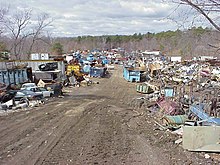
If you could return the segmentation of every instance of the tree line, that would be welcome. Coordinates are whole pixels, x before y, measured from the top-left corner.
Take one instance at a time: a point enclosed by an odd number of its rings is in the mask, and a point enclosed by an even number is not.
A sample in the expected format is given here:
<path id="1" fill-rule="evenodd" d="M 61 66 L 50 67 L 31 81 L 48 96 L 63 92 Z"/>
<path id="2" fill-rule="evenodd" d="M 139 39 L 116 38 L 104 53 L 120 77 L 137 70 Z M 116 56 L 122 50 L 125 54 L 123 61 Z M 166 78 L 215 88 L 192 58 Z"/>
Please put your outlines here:
<path id="1" fill-rule="evenodd" d="M 46 13 L 34 14 L 31 9 L 11 10 L 10 7 L 0 7 L 0 50 L 2 57 L 10 53 L 12 58 L 19 59 L 25 59 L 29 58 L 31 53 L 49 53 L 61 55 L 61 54 L 71 52 L 75 50 L 102 49 L 108 50 L 115 48 L 122 47 L 128 52 L 139 50 L 161 50 L 164 54 L 171 55 L 179 55 L 187 57 L 206 55 L 218 55 L 220 48 L 219 37 L 220 28 L 216 13 L 220 12 L 220 4 L 218 0 L 203 0 L 199 1 L 195 0 L 163 0 L 172 3 L 177 4 L 177 9 L 181 6 L 190 8 L 194 10 L 194 13 L 186 11 L 187 12 L 179 12 L 180 16 L 186 20 L 186 18 L 193 18 L 188 15 L 190 14 L 194 16 L 193 23 L 198 16 L 202 17 L 215 29 L 199 27 L 192 27 L 186 30 L 166 31 L 158 33 L 153 33 L 149 32 L 145 34 L 135 33 L 132 35 L 114 35 L 92 36 L 64 37 L 52 37 L 50 31 L 53 26 L 52 25 L 53 19 Z M 180 23 L 184 25 L 184 22 Z"/>
<path id="2" fill-rule="evenodd" d="M 42 36 L 34 41 L 34 37 L 30 37 L 25 39 L 21 49 L 19 49 L 19 52 L 15 52 L 17 48 L 11 49 L 14 45 L 7 45 L 7 42 L 12 42 L 14 40 L 6 37 L 2 37 L 0 43 L 0 51 L 3 52 L 7 51 L 14 55 L 14 59 L 27 59 L 30 53 L 49 53 L 58 55 L 62 55 L 64 53 L 69 53 L 78 50 L 90 50 L 94 49 L 105 50 L 110 50 L 116 48 L 122 48 L 129 52 L 140 50 L 158 50 L 162 51 L 165 55 L 180 55 L 185 57 L 189 57 L 205 55 L 215 55 L 219 53 L 218 50 L 219 40 L 220 34 L 215 30 L 209 28 L 197 27 L 193 27 L 189 29 L 184 31 L 179 30 L 173 31 L 166 31 L 158 33 L 151 33 L 149 32 L 145 34 L 137 33 L 132 34 L 134 35 L 114 35 L 92 36 L 65 37 L 50 37 Z M 18 43 L 15 39 L 16 42 L 14 44 Z"/>

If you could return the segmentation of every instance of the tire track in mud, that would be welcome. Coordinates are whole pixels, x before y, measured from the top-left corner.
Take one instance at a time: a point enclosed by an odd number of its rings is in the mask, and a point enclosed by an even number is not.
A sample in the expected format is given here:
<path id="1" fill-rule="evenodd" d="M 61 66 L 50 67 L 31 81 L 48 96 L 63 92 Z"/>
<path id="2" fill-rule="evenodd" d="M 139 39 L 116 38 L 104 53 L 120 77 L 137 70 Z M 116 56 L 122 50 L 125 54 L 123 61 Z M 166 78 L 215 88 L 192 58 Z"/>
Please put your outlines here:
<path id="1" fill-rule="evenodd" d="M 63 110 L 59 110 L 59 108 L 52 109 L 46 112 L 42 108 L 44 107 L 37 107 L 41 109 L 39 109 L 31 111 L 26 111 L 28 112 L 27 117 L 23 118 L 23 120 L 20 120 L 19 123 L 15 122 L 11 125 L 9 124 L 5 130 L 6 131 L 2 131 L 0 139 L 0 148 L 1 154 L 5 149 L 10 148 L 10 143 L 18 143 L 19 139 L 23 139 L 27 134 L 29 135 L 36 132 L 37 129 L 44 125 L 44 123 L 48 121 L 48 120 L 52 120 L 52 119 L 57 116 L 55 114 L 61 114 Z M 34 112 L 34 117 L 31 113 L 34 111 L 38 111 L 36 116 Z M 55 113 L 51 116 L 45 114 L 47 113 L 47 114 L 51 113 L 51 112 Z M 29 115 L 31 116 L 30 118 Z"/>
<path id="2" fill-rule="evenodd" d="M 75 126 L 71 128 L 71 132 L 61 140 L 59 144 L 55 147 L 44 161 L 43 164 L 49 164 L 51 161 L 55 164 L 91 164 L 99 162 L 100 164 L 107 163 L 113 164 L 111 162 L 121 161 L 124 157 L 124 161 L 129 151 L 129 139 L 124 132 L 125 132 L 126 126 L 121 124 L 121 120 L 115 116 L 115 114 L 118 108 L 110 106 L 103 102 L 100 104 L 95 104 L 92 106 L 87 108 L 88 113 L 84 114 L 80 121 Z"/>
<path id="3" fill-rule="evenodd" d="M 28 121 L 21 124 L 17 127 L 13 127 L 1 138 L 0 139 L 0 154 L 1 158 L 4 157 L 14 157 L 14 152 L 15 153 L 19 151 L 19 155 L 22 155 L 23 150 L 27 150 L 26 154 L 23 156 L 28 155 L 35 151 L 30 146 L 34 144 L 35 143 L 40 146 L 44 140 L 45 142 L 48 141 L 43 139 L 46 138 L 47 132 L 44 138 L 41 137 L 45 134 L 44 130 L 50 130 L 51 127 L 55 128 L 58 127 L 62 126 L 62 124 L 65 120 L 62 121 L 63 115 L 67 110 L 68 106 L 65 106 L 65 108 L 61 108 L 58 106 L 56 106 L 50 110 L 45 112 L 45 111 L 37 116 L 33 118 L 38 120 L 32 120 L 32 119 Z M 72 103 L 69 108 L 73 108 L 74 104 Z M 17 158 L 15 162 L 17 162 L 20 157 Z M 10 153 L 10 149 L 13 153 Z M 31 140 L 32 139 L 34 139 L 34 142 Z M 19 127 L 19 130 L 15 130 L 18 129 Z M 59 128 L 58 131 L 60 131 Z"/>
<path id="4" fill-rule="evenodd" d="M 9 114 L 8 115 L 8 116 L 4 118 L 4 121 L 8 120 L 7 121 L 7 126 L 6 124 L 4 125 L 5 122 L 2 122 L 0 129 L 0 132 L 4 132 L 4 133 L 13 131 L 9 129 L 17 129 L 25 125 L 28 125 L 26 124 L 31 122 L 29 121 L 36 121 L 40 119 L 42 119 L 42 112 L 43 114 L 45 109 L 51 112 L 55 110 L 53 109 L 47 109 L 46 107 L 47 107 L 54 104 L 55 103 L 49 103 L 49 104 L 37 107 L 33 108 L 34 109 L 29 108 L 28 110 L 24 111 L 24 110 L 20 112 L 16 112 Z M 0 118 L 3 118 L 2 115 Z M 44 107 L 42 106 L 46 106 Z M 1 135 L 0 137 L 1 139 Z"/>
<path id="5" fill-rule="evenodd" d="M 132 120 L 137 113 L 132 111 L 133 110 L 110 105 L 106 102 L 102 102 L 101 104 L 95 104 L 91 106 L 86 108 L 87 113 L 83 115 L 79 122 L 70 129 L 69 130 L 69 134 L 65 135 L 59 142 L 48 154 L 40 164 L 50 164 L 52 161 L 52 164 L 72 164 L 76 165 L 87 164 L 103 164 L 107 165 L 122 164 L 144 164 L 148 163 L 155 164 L 163 164 L 164 158 L 161 154 L 161 152 L 152 148 L 144 138 L 143 135 L 140 135 L 139 130 L 134 128 L 129 128 L 127 124 Z M 154 154 L 158 153 L 159 157 Z"/>
<path id="6" fill-rule="evenodd" d="M 35 163 L 36 164 L 45 164 L 46 161 L 44 161 L 48 158 L 49 154 L 51 154 L 55 148 L 59 148 L 57 149 L 60 150 L 60 147 L 56 147 L 59 145 L 57 144 L 62 144 L 63 139 L 66 139 L 72 131 L 78 124 L 78 123 L 82 122 L 87 115 L 93 110 L 93 108 L 89 109 L 89 110 L 85 108 L 89 106 L 93 107 L 97 105 L 95 104 L 98 102 L 103 102 L 103 100 L 87 100 L 86 98 L 80 106 L 74 108 L 74 110 L 72 109 L 67 111 L 64 115 L 65 115 L 64 119 L 67 126 L 68 127 L 63 127 L 64 132 L 61 133 L 59 137 L 60 138 L 55 139 L 49 148 L 45 149 L 38 158 Z M 61 124 L 63 123 L 62 121 Z M 51 162 L 51 159 L 50 160 Z"/>
<path id="7" fill-rule="evenodd" d="M 137 94 L 135 90 L 135 84 L 137 83 L 132 83 L 128 82 L 123 78 L 122 73 L 122 67 L 118 66 L 117 66 L 113 72 L 112 70 L 112 77 L 111 75 L 110 79 L 103 79 L 102 82 L 104 87 L 101 88 L 101 92 L 96 94 L 98 95 L 96 96 L 103 96 L 103 97 L 107 95 L 109 98 L 107 101 L 110 103 L 108 104 L 116 105 L 119 107 L 124 107 L 126 108 L 128 106 L 134 95 L 138 95 Z"/>
<path id="8" fill-rule="evenodd" d="M 22 139 L 18 143 L 18 144 L 22 144 L 21 149 L 16 151 L 20 153 L 18 155 L 14 155 L 12 159 L 8 162 L 5 164 L 42 164 L 40 163 L 36 163 L 41 160 L 43 156 L 48 154 L 53 147 L 57 145 L 61 138 L 66 136 L 66 134 L 68 134 L 70 128 L 74 126 L 78 121 L 83 112 L 83 107 L 86 106 L 91 103 L 95 101 L 93 100 L 84 100 L 84 104 L 83 105 L 79 105 L 74 107 L 74 104 L 72 103 L 64 108 L 65 110 L 63 114 L 51 120 L 50 119 L 50 124 L 42 125 L 41 125 L 39 130 L 36 130 L 31 134 L 29 136 Z M 49 133 L 45 130 L 51 130 L 52 126 L 55 129 L 51 132 Z M 13 148 L 16 143 L 13 142 L 11 146 L 12 150 L 14 150 Z M 69 116 L 71 110 L 74 115 L 74 116 L 70 115 Z M 29 139 L 35 139 L 29 143 L 28 142 Z M 38 124 L 39 120 L 36 124 Z"/>
<path id="9" fill-rule="evenodd" d="M 101 84 L 88 92 L 87 90 L 83 91 L 83 88 L 75 89 L 80 91 L 67 98 L 70 102 L 66 104 L 62 103 L 60 106 L 52 105 L 45 107 L 52 107 L 43 113 L 32 114 L 30 111 L 30 117 L 36 120 L 29 120 L 20 125 L 21 134 L 17 132 L 10 135 L 14 135 L 14 140 L 5 141 L 9 147 L 4 151 L 4 161 L 1 163 L 10 164 L 81 164 L 120 164 L 118 163 L 128 164 L 135 160 L 140 163 L 144 163 L 143 158 L 137 158 L 136 153 L 131 153 L 134 149 L 136 139 L 132 135 L 136 131 L 129 131 L 127 124 L 128 121 L 123 120 L 134 113 L 127 112 L 128 105 L 128 101 L 131 96 L 129 95 L 131 90 L 127 90 L 127 84 L 130 88 L 134 88 L 134 84 L 128 84 L 117 74 L 114 74 L 110 79 L 104 79 L 100 80 Z M 70 99 L 76 99 L 78 106 L 74 107 L 76 103 Z M 14 125 L 10 131 L 14 131 L 16 127 Z M 6 153 L 9 148 L 11 153 Z M 0 146 L 5 145 L 0 143 Z M 5 158 L 10 154 L 10 157 Z M 44 116 L 46 112 L 48 115 Z"/>

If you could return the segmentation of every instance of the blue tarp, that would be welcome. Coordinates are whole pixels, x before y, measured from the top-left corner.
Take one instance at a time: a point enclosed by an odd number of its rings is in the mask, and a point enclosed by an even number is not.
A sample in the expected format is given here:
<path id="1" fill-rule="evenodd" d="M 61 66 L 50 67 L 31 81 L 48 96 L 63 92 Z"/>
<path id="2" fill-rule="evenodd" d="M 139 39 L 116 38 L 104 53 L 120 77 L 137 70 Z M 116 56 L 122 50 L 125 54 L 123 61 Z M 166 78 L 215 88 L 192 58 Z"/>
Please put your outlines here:
<path id="1" fill-rule="evenodd" d="M 102 62 L 102 64 L 109 64 L 109 60 L 107 59 L 103 59 Z"/>
<path id="2" fill-rule="evenodd" d="M 85 73 L 89 73 L 90 71 L 91 66 L 89 65 L 84 65 L 83 70 Z"/>
<path id="3" fill-rule="evenodd" d="M 190 111 L 200 119 L 205 121 L 209 123 L 213 123 L 217 125 L 220 125 L 220 118 L 215 118 L 210 116 L 206 113 L 205 113 L 203 109 L 204 109 L 204 104 L 197 104 L 199 105 L 194 105 L 190 106 Z"/>
<path id="4" fill-rule="evenodd" d="M 96 59 L 92 56 L 90 56 L 85 59 L 88 61 L 94 61 Z"/>

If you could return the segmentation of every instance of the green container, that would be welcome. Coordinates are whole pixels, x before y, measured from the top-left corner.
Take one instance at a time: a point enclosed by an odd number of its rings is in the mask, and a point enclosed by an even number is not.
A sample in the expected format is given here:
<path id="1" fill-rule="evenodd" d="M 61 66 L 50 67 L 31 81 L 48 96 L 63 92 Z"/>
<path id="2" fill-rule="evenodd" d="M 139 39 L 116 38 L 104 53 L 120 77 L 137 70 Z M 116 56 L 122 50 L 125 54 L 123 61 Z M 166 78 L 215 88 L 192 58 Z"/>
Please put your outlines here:
<path id="1" fill-rule="evenodd" d="M 173 124 L 178 124 L 176 125 L 184 124 L 187 119 L 187 115 L 181 115 L 171 116 L 167 115 L 162 118 L 166 121 L 168 122 L 166 123 Z"/>
<path id="2" fill-rule="evenodd" d="M 153 93 L 154 92 L 152 88 L 150 86 L 146 85 L 138 85 L 140 84 L 136 85 L 136 91 L 140 93 L 146 94 Z"/>

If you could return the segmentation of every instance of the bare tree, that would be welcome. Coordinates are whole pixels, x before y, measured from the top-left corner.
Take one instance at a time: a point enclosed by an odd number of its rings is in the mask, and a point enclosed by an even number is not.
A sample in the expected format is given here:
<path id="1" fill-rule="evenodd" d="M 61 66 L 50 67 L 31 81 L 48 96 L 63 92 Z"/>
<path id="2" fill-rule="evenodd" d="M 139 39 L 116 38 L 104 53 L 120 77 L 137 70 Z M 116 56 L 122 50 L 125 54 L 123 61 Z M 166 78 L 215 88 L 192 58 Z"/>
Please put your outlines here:
<path id="1" fill-rule="evenodd" d="M 25 10 L 23 11 L 18 11 L 14 14 L 12 16 L 9 12 L 7 16 L 7 17 L 4 18 L 3 23 L 6 29 L 6 34 L 9 34 L 10 38 L 13 40 L 12 45 L 10 50 L 15 56 L 17 60 L 18 58 L 23 46 L 25 40 L 28 36 L 29 34 L 27 28 L 30 23 L 31 15 L 31 10 Z"/>
<path id="2" fill-rule="evenodd" d="M 0 36 L 2 34 L 4 30 L 4 26 L 3 25 L 5 16 L 8 11 L 8 8 L 4 7 L 6 8 L 2 7 L 0 9 Z"/>
<path id="3" fill-rule="evenodd" d="M 190 7 L 190 9 L 188 13 L 186 12 L 182 12 L 179 16 L 185 17 L 185 19 L 192 18 L 191 21 L 192 24 L 194 24 L 197 17 L 202 18 L 203 22 L 204 20 L 204 19 L 209 22 L 209 24 L 213 26 L 219 33 L 220 31 L 220 16 L 219 18 L 220 10 L 220 0 L 164 0 L 167 1 L 172 2 L 176 4 L 177 4 L 177 6 L 176 11 L 179 7 L 183 6 L 186 7 Z M 211 44 L 207 43 L 209 44 L 207 45 L 213 48 L 216 48 L 216 52 L 220 50 L 219 46 L 215 46 Z M 194 11 L 193 15 L 192 12 L 192 11 Z M 218 40 L 217 38 L 216 40 Z M 182 23 L 183 25 L 183 22 Z"/>
<path id="4" fill-rule="evenodd" d="M 50 26 L 53 20 L 51 19 L 47 13 L 40 13 L 42 14 L 38 15 L 37 23 L 33 26 L 32 30 L 31 39 L 30 47 L 29 48 L 28 53 L 29 57 L 32 52 L 33 47 L 36 41 L 39 40 L 44 41 L 42 42 L 48 43 L 46 42 L 48 41 L 44 40 L 45 36 L 44 30 L 49 26 Z"/>
<path id="5" fill-rule="evenodd" d="M 219 19 L 218 13 L 220 13 L 220 1 L 218 0 L 170 0 L 173 2 L 179 5 L 179 6 L 183 5 L 188 6 L 195 10 L 198 14 L 203 16 L 213 27 L 219 31 L 220 31 L 220 25 L 218 21 Z"/>
<path id="6" fill-rule="evenodd" d="M 36 41 L 39 40 L 43 40 L 44 36 L 45 29 L 52 23 L 52 19 L 50 19 L 49 15 L 45 13 L 42 13 L 38 15 L 33 15 L 32 13 L 33 13 L 31 9 L 16 10 L 15 12 L 11 10 L 7 10 L 7 13 L 3 7 L 1 11 L 0 9 L 0 16 L 1 26 L 4 31 L 1 31 L 11 40 L 11 44 L 9 49 L 11 54 L 15 56 L 16 59 L 20 59 L 22 54 L 29 55 L 32 53 L 32 50 Z M 33 18 L 37 16 L 36 20 Z"/>

